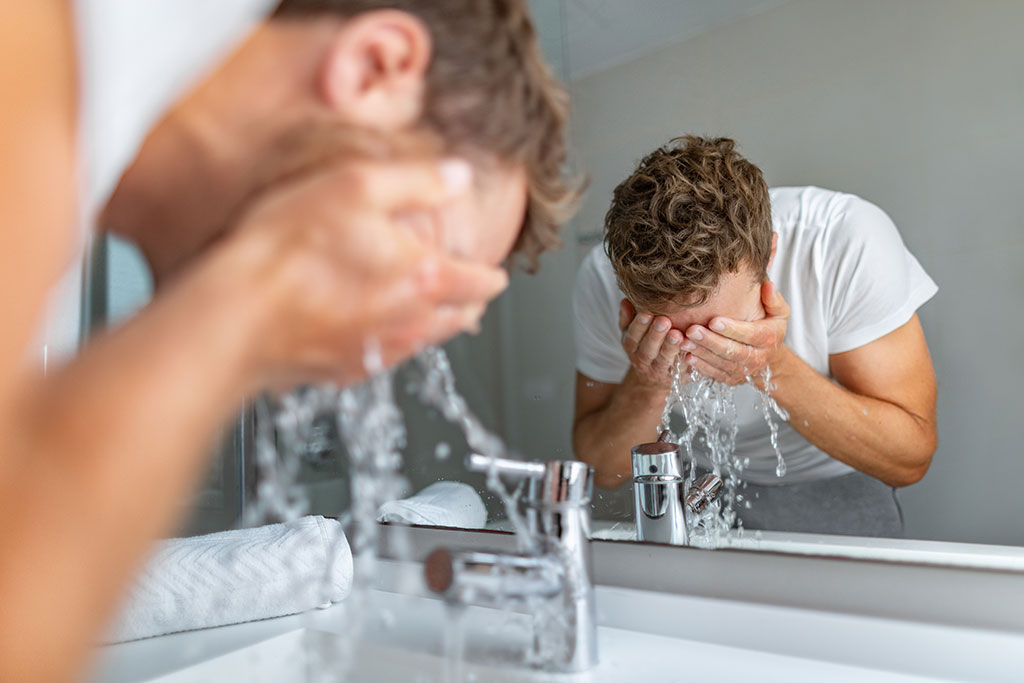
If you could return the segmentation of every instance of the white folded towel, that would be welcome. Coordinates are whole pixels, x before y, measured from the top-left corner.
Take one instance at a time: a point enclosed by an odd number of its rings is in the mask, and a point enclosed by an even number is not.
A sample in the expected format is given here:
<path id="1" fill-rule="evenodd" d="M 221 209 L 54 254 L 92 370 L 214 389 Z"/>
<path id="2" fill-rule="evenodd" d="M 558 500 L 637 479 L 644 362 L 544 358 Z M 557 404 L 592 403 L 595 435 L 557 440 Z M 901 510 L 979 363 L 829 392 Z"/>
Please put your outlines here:
<path id="1" fill-rule="evenodd" d="M 350 547 L 339 522 L 318 516 L 310 516 L 286 523 L 222 532 L 203 536 L 163 541 L 131 592 L 108 642 L 120 642 L 175 632 L 257 620 L 302 612 L 315 607 L 325 607 L 346 597 L 352 587 L 353 565 Z"/>
<path id="2" fill-rule="evenodd" d="M 377 519 L 382 522 L 395 522 L 409 524 L 478 529 L 485 527 L 487 519 L 486 508 L 480 496 L 474 488 L 465 483 L 450 481 L 439 481 L 428 486 L 409 498 L 387 502 L 379 507 Z"/>

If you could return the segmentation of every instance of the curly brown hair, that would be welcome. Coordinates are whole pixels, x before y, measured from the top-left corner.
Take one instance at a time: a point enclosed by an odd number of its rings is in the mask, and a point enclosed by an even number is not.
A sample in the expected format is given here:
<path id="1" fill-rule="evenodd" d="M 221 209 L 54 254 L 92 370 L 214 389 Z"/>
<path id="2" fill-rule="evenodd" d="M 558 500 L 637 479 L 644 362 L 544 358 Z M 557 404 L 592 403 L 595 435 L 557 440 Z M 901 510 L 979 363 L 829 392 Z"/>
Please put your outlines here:
<path id="1" fill-rule="evenodd" d="M 512 251 L 525 257 L 529 269 L 534 270 L 541 252 L 559 244 L 558 231 L 576 207 L 583 185 L 582 179 L 566 177 L 566 131 L 569 97 L 543 60 L 525 0 L 282 0 L 274 17 L 301 17 L 327 13 L 345 18 L 376 9 L 398 9 L 419 18 L 431 33 L 434 51 L 428 68 L 422 124 L 439 135 L 449 153 L 488 153 L 502 161 L 524 164 L 528 180 L 528 202 L 524 224 Z"/>
<path id="2" fill-rule="evenodd" d="M 769 192 L 760 170 L 737 152 L 733 139 L 686 136 L 675 138 L 642 159 L 635 171 L 615 188 L 613 200 L 605 220 L 605 249 L 612 263 L 622 292 L 638 309 L 664 313 L 669 306 L 700 306 L 715 292 L 722 274 L 739 272 L 742 266 L 764 279 L 771 254 L 772 228 Z"/>

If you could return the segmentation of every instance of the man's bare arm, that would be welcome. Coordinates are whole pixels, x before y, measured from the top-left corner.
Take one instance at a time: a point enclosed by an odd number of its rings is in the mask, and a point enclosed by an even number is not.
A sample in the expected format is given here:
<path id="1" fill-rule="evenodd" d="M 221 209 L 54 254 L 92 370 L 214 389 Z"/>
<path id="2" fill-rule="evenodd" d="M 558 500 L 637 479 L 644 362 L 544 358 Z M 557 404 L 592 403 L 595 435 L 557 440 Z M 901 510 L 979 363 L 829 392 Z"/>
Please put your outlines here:
<path id="1" fill-rule="evenodd" d="M 831 456 L 892 486 L 903 486 L 918 482 L 928 469 L 937 444 L 935 406 L 937 393 L 933 366 L 916 313 L 904 326 L 881 338 L 852 351 L 830 356 L 831 372 L 839 384 L 819 374 L 781 342 L 789 309 L 770 285 L 765 288 L 765 307 L 769 317 L 762 321 L 746 322 L 720 318 L 711 320 L 711 330 L 697 325 L 687 330 L 686 361 L 711 378 L 735 384 L 743 381 L 744 375 L 756 376 L 764 365 L 771 367 L 776 399 L 790 414 L 790 424 L 810 441 Z"/>
<path id="2" fill-rule="evenodd" d="M 655 440 L 684 335 L 680 331 L 671 329 L 671 322 L 666 316 L 654 316 L 645 312 L 637 313 L 629 301 L 623 300 L 620 305 L 619 327 L 623 334 L 623 347 L 631 361 L 631 366 L 621 384 L 600 383 L 578 372 L 576 386 L 576 407 L 573 434 L 574 452 L 578 458 L 594 466 L 596 485 L 607 488 L 616 488 L 628 480 L 631 474 L 630 450 L 634 445 Z"/>
<path id="3" fill-rule="evenodd" d="M 43 321 L 43 311 L 53 285 L 72 261 L 75 223 L 74 198 L 76 105 L 75 67 L 69 4 L 63 0 L 40 0 L 34 3 L 0 3 L 0 90 L 3 94 L 0 119 L 0 246 L 0 410 L 21 378 L 22 367 L 30 354 L 38 359 L 42 354 L 31 353 L 29 346 L 35 341 Z"/>
<path id="4" fill-rule="evenodd" d="M 202 471 L 210 440 L 244 395 L 273 383 L 287 385 L 316 377 L 351 382 L 366 376 L 361 354 L 368 337 L 377 339 L 385 364 L 392 364 L 425 343 L 438 343 L 477 321 L 485 302 L 502 290 L 508 278 L 500 269 L 459 262 L 420 243 L 395 221 L 396 207 L 411 201 L 435 206 L 449 195 L 434 163 L 339 164 L 271 192 L 244 217 L 242 226 L 171 283 L 139 316 L 108 336 L 97 340 L 67 367 L 46 378 L 30 376 L 21 386 L 16 400 L 0 411 L 0 430 L 7 443 L 0 475 L 0 586 L 0 681 L 55 681 L 72 679 L 116 606 L 116 599 L 154 539 L 173 530 L 182 501 Z"/>
<path id="5" fill-rule="evenodd" d="M 213 434 L 242 397 L 244 326 L 224 327 L 223 306 L 232 306 L 240 324 L 242 300 L 202 283 L 156 304 L 118 331 L 87 349 L 73 365 L 42 380 L 21 396 L 16 413 L 6 415 L 7 456 L 18 456 L 0 486 L 0 516 L 4 545 L 0 555 L 0 592 L 5 598 L 0 617 L 0 680 L 73 681 L 152 539 L 172 533 L 182 508 L 179 504 L 200 475 Z"/>
<path id="6" fill-rule="evenodd" d="M 595 484 L 605 488 L 617 488 L 630 479 L 631 473 L 630 449 L 637 444 L 655 440 L 668 389 L 637 382 L 632 370 L 620 385 L 597 382 L 578 372 L 576 383 L 576 409 L 573 432 L 573 443 L 575 456 L 595 468 Z"/>
<path id="7" fill-rule="evenodd" d="M 919 481 L 928 470 L 937 445 L 936 401 L 937 390 L 934 371 L 919 320 L 915 314 L 908 323 L 889 334 L 860 348 L 830 357 L 831 372 L 839 384 L 824 378 L 791 352 L 779 367 L 775 396 L 790 413 L 792 425 L 812 443 L 833 457 L 892 486 L 905 486 Z"/>

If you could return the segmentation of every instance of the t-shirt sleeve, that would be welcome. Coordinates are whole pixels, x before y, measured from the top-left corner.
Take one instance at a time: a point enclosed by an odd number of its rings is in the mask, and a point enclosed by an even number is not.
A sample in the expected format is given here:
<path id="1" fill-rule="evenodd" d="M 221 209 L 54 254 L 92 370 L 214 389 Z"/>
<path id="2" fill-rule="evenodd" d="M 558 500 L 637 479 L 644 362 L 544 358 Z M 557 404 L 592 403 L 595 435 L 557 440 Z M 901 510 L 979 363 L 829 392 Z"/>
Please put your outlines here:
<path id="1" fill-rule="evenodd" d="M 867 201 L 854 197 L 831 226 L 824 259 L 826 270 L 823 280 L 829 293 L 825 312 L 828 323 L 828 353 L 833 354 L 852 350 L 876 340 L 897 329 L 908 321 L 919 307 L 937 292 L 937 286 L 904 244 L 895 225 L 884 211 Z"/>
<path id="2" fill-rule="evenodd" d="M 584 260 L 577 274 L 573 297 L 573 320 L 577 370 L 584 375 L 599 382 L 616 384 L 621 383 L 631 363 L 621 344 L 621 333 L 618 327 L 618 314 L 620 303 L 617 287 L 608 281 L 609 275 L 600 273 L 599 260 L 605 257 L 598 246 Z"/>

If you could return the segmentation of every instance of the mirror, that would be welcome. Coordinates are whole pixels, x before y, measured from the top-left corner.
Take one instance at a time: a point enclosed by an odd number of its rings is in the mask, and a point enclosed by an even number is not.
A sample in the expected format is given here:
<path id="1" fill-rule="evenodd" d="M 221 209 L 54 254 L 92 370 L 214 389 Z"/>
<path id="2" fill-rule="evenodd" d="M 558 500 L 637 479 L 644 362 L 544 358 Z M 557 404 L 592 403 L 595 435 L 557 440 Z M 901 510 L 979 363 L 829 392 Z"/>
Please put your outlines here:
<path id="1" fill-rule="evenodd" d="M 902 531 L 883 541 L 837 540 L 829 551 L 858 553 L 861 546 L 897 548 L 917 540 L 1024 547 L 1016 489 L 1024 474 L 1012 401 L 1021 372 L 1018 366 L 1024 326 L 1015 313 L 1023 289 L 1018 150 L 1024 148 L 1019 122 L 1024 119 L 1024 51 L 1016 30 L 1024 21 L 1024 7 L 1009 2 L 942 3 L 908 0 L 851 3 L 838 0 L 739 0 L 617 3 L 612 0 L 563 0 L 531 3 L 545 50 L 556 72 L 568 82 L 573 99 L 573 163 L 588 174 L 591 184 L 578 214 L 563 232 L 563 249 L 544 255 L 538 275 L 515 274 L 509 291 L 491 307 L 478 336 L 457 338 L 446 346 L 460 391 L 483 422 L 524 458 L 545 460 L 587 455 L 574 452 L 572 438 L 578 357 L 573 328 L 573 293 L 582 264 L 603 243 L 605 219 L 615 187 L 632 173 L 640 159 L 680 134 L 734 138 L 739 152 L 761 170 L 769 187 L 816 187 L 855 195 L 881 209 L 939 292 L 915 306 L 938 380 L 938 448 L 924 478 L 895 492 Z M 469 449 L 458 430 L 406 391 L 400 372 L 394 385 L 408 424 L 405 475 L 413 492 L 440 480 L 467 482 L 481 494 L 490 528 L 504 528 L 502 507 L 479 475 L 467 473 L 462 462 Z M 326 426 L 298 475 L 315 513 L 336 514 L 347 505 L 346 473 L 335 457 L 337 437 Z M 595 529 L 613 538 L 630 538 L 635 496 L 628 480 L 620 488 L 597 488 L 594 501 Z M 117 275 L 131 259 L 116 245 L 101 254 L 108 269 L 102 307 L 114 316 L 134 296 L 132 273 Z M 247 433 L 241 427 L 216 467 L 221 488 L 235 488 L 238 506 L 250 488 L 239 451 Z M 785 476 L 773 492 L 785 499 Z M 745 498 L 756 511 L 759 495 Z M 787 549 L 765 542 L 750 547 Z"/>
<path id="2" fill-rule="evenodd" d="M 572 338 L 572 293 L 579 266 L 601 239 L 613 189 L 632 172 L 639 159 L 676 136 L 688 133 L 735 138 L 740 152 L 763 171 L 768 186 L 817 186 L 856 195 L 881 208 L 890 217 L 905 245 L 940 289 L 918 311 L 938 380 L 938 447 L 928 471 L 919 483 L 897 489 L 904 538 L 1024 546 L 1024 533 L 1017 522 L 1016 483 L 1024 479 L 1014 415 L 1006 403 L 1022 374 L 1015 364 L 1023 330 L 1014 312 L 1024 284 L 1019 276 L 1021 212 L 1015 189 L 1020 176 L 1014 160 L 1022 142 L 1016 123 L 1024 118 L 1024 50 L 1009 27 L 1019 26 L 1024 10 L 1010 3 L 845 2 L 771 1 L 620 3 L 596 0 L 565 0 L 562 14 L 539 15 L 543 30 L 557 24 L 563 42 L 558 59 L 572 87 L 574 148 L 592 183 L 579 213 L 565 233 L 566 248 L 546 256 L 537 277 L 518 276 L 479 338 L 458 340 L 450 347 L 461 387 L 483 416 L 525 458 L 566 458 L 571 452 L 576 350 Z M 618 490 L 598 490 L 595 502 L 596 527 L 633 519 L 633 495 L 628 482 Z M 440 477 L 459 477 L 457 462 L 433 462 L 429 436 L 419 449 L 426 461 L 411 460 Z"/>

